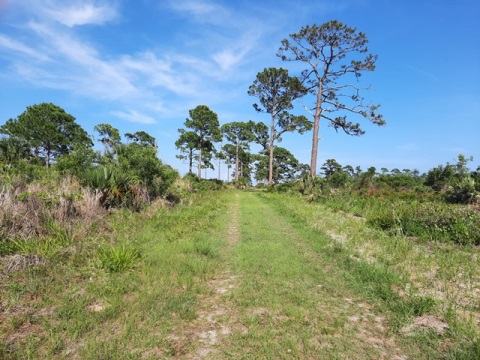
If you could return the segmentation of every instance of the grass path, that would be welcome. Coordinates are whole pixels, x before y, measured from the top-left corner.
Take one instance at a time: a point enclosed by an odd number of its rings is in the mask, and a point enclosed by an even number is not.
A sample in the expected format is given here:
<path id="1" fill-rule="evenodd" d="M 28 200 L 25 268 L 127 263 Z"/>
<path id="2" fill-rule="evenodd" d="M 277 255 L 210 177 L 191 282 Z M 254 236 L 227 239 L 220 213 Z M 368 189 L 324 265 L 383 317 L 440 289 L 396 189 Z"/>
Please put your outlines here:
<path id="1" fill-rule="evenodd" d="M 343 273 L 336 265 L 336 259 L 329 246 L 332 240 L 328 236 L 297 223 L 288 215 L 257 193 L 241 192 L 229 204 L 229 219 L 221 252 L 222 263 L 213 277 L 207 284 L 208 291 L 198 297 L 197 318 L 180 323 L 168 336 L 190 350 L 176 353 L 175 357 L 189 359 L 267 359 L 290 358 L 313 359 L 406 359 L 405 352 L 391 334 L 385 314 L 380 313 L 367 302 L 359 298 L 351 291 Z"/>

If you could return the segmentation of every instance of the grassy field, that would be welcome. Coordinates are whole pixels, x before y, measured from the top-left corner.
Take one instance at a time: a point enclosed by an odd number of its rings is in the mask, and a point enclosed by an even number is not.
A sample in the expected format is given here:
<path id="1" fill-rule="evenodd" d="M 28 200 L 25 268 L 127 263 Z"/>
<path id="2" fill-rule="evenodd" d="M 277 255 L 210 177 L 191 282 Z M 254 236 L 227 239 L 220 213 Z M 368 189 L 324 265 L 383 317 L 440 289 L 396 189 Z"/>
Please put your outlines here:
<path id="1" fill-rule="evenodd" d="M 159 359 L 163 358 L 250 359 L 473 359 L 479 358 L 480 270 L 477 247 L 461 247 L 453 243 L 420 242 L 412 238 L 391 235 L 368 227 L 362 218 L 334 211 L 318 203 L 307 204 L 302 198 L 261 192 L 219 191 L 193 196 L 190 201 L 172 208 L 155 206 L 137 215 L 120 211 L 112 215 L 110 229 L 79 241 L 58 230 L 57 236 L 48 240 L 17 243 L 15 253 L 1 258 L 0 359 Z"/>

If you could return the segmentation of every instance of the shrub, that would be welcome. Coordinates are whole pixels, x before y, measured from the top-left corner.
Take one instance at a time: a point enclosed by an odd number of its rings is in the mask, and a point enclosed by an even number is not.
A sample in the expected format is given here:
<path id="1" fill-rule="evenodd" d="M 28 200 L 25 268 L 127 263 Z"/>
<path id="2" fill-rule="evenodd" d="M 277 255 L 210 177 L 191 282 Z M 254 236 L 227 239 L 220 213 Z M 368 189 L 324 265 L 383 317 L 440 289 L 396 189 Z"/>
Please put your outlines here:
<path id="1" fill-rule="evenodd" d="M 391 204 L 391 206 L 380 211 L 376 211 L 367 217 L 367 223 L 374 227 L 394 233 L 400 233 L 407 236 L 418 236 L 424 239 L 431 240 L 452 241 L 462 245 L 480 245 L 480 214 L 474 210 L 467 209 L 433 202 L 426 203 L 402 202 Z"/>
<path id="2" fill-rule="evenodd" d="M 101 166 L 83 174 L 83 181 L 85 185 L 100 193 L 100 204 L 104 207 L 108 209 L 112 207 L 119 207 L 123 206 L 137 210 L 143 207 L 148 201 L 148 195 L 145 188 L 138 179 L 123 172 L 113 166 Z"/>

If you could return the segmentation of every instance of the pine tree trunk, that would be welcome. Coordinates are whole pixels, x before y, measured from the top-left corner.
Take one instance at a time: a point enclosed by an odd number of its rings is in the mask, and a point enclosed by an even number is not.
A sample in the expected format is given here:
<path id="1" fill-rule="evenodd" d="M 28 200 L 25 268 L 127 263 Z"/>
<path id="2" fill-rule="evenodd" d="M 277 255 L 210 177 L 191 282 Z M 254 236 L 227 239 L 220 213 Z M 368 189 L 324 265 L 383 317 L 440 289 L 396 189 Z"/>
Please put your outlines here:
<path id="1" fill-rule="evenodd" d="M 230 180 L 230 159 L 227 155 L 227 181 L 229 184 Z"/>
<path id="2" fill-rule="evenodd" d="M 190 150 L 189 157 L 189 174 L 193 174 L 193 150 Z"/>
<path id="3" fill-rule="evenodd" d="M 221 159 L 219 156 L 218 165 L 218 180 L 221 180 Z"/>
<path id="4" fill-rule="evenodd" d="M 269 155 L 269 184 L 271 187 L 273 180 L 273 165 L 274 145 L 275 119 L 273 111 L 272 110 L 272 115 L 270 133 Z"/>
<path id="5" fill-rule="evenodd" d="M 310 173 L 312 177 L 316 176 L 317 161 L 318 153 L 319 132 L 322 107 L 321 109 L 322 103 L 322 84 L 320 81 L 317 94 L 316 107 L 315 111 L 313 127 L 312 146 L 311 156 Z"/>
<path id="6" fill-rule="evenodd" d="M 237 142 L 236 147 L 236 157 L 235 174 L 235 181 L 238 181 L 239 175 L 239 145 Z"/>
<path id="7" fill-rule="evenodd" d="M 201 179 L 201 171 L 202 165 L 201 167 L 202 157 L 202 150 L 200 146 L 198 157 L 198 178 Z"/>

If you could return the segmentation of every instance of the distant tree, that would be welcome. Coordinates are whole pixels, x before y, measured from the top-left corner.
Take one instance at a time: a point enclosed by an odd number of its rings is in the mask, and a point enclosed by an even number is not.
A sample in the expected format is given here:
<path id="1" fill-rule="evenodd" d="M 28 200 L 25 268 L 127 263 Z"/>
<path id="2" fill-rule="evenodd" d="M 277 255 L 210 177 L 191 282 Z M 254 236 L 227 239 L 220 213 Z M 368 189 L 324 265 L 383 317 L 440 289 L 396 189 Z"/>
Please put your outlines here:
<path id="1" fill-rule="evenodd" d="M 281 68 L 265 68 L 262 72 L 258 73 L 256 79 L 249 88 L 248 94 L 259 99 L 260 105 L 254 103 L 254 108 L 259 112 L 264 112 L 270 115 L 269 140 L 269 179 L 268 181 L 271 186 L 273 179 L 273 166 L 275 141 L 281 141 L 281 135 L 286 132 L 291 132 L 295 131 L 302 133 L 311 129 L 311 123 L 303 116 L 294 116 L 288 112 L 293 106 L 292 101 L 306 94 L 306 89 L 301 83 L 299 79 L 288 75 L 288 70 Z"/>
<path id="2" fill-rule="evenodd" d="M 468 158 L 461 154 L 458 157 L 457 163 L 453 164 L 447 163 L 445 166 L 441 165 L 428 171 L 425 177 L 425 185 L 429 186 L 438 192 L 443 191 L 446 201 L 453 203 L 469 203 L 474 201 L 478 193 L 475 173 L 471 172 L 467 165 L 474 158 L 470 157 Z"/>
<path id="3" fill-rule="evenodd" d="M 256 125 L 252 120 L 247 122 L 232 122 L 222 125 L 221 130 L 222 133 L 226 138 L 235 148 L 235 174 L 234 176 L 235 180 L 239 180 L 239 171 L 240 151 L 249 149 L 249 143 L 255 140 L 254 131 Z"/>
<path id="4" fill-rule="evenodd" d="M 325 163 L 322 165 L 321 169 L 326 179 L 328 184 L 329 184 L 335 188 L 346 187 L 347 183 L 352 176 L 349 174 L 354 174 L 354 169 L 349 165 L 343 167 L 334 159 L 327 159 Z"/>
<path id="5" fill-rule="evenodd" d="M 430 187 L 438 192 L 447 190 L 448 186 L 452 183 L 455 176 L 455 170 L 452 165 L 447 163 L 446 166 L 440 165 L 428 171 L 426 175 L 425 181 L 425 185 Z"/>
<path id="6" fill-rule="evenodd" d="M 126 138 L 139 144 L 143 146 L 150 146 L 156 149 L 157 149 L 157 146 L 156 139 L 145 131 L 138 131 L 132 134 L 130 133 L 126 133 L 125 136 Z"/>
<path id="7" fill-rule="evenodd" d="M 240 149 L 239 158 L 239 178 L 238 180 L 245 184 L 250 184 L 251 182 L 251 177 L 253 169 L 253 164 L 256 160 L 256 156 L 245 149 Z"/>
<path id="8" fill-rule="evenodd" d="M 307 109 L 313 117 L 313 133 L 310 169 L 312 177 L 316 175 L 320 123 L 321 118 L 326 119 L 335 130 L 342 129 L 346 134 L 358 136 L 364 134 L 359 123 L 354 123 L 347 121 L 347 114 L 360 116 L 379 126 L 386 124 L 383 117 L 377 113 L 378 105 L 365 104 L 361 91 L 366 89 L 358 86 L 352 80 L 358 80 L 363 71 L 371 71 L 375 70 L 376 55 L 366 54 L 368 41 L 365 34 L 334 20 L 320 26 L 316 25 L 302 27 L 300 31 L 290 35 L 290 40 L 284 38 L 277 54 L 283 61 L 300 61 L 305 63 L 306 68 L 302 73 L 303 82 L 309 92 L 315 96 L 315 107 Z M 355 52 L 362 56 L 359 60 L 349 59 Z M 336 118 L 332 116 L 334 112 L 340 112 Z"/>
<path id="9" fill-rule="evenodd" d="M 372 186 L 373 185 L 373 181 L 376 175 L 376 168 L 372 166 L 367 169 L 367 171 L 360 174 L 360 180 L 359 187 L 362 188 L 368 188 Z"/>
<path id="10" fill-rule="evenodd" d="M 355 176 L 356 178 L 360 177 L 363 173 L 363 172 L 360 166 L 356 166 L 355 169 Z"/>
<path id="11" fill-rule="evenodd" d="M 343 170 L 350 176 L 348 177 L 354 178 L 355 176 L 355 172 L 354 168 L 350 165 L 347 165 L 343 167 Z"/>
<path id="12" fill-rule="evenodd" d="M 15 119 L 9 119 L 5 124 L 0 127 L 0 133 L 19 140 L 24 141 L 34 155 L 43 159 L 45 166 L 48 168 L 56 157 L 68 154 L 76 144 L 82 144 L 86 146 L 93 146 L 92 140 L 79 124 L 76 123 L 74 117 L 61 108 L 51 103 L 42 103 L 40 104 L 27 107 L 27 110 L 20 115 Z"/>
<path id="13" fill-rule="evenodd" d="M 204 148 L 203 149 L 202 161 L 201 165 L 201 169 L 204 169 L 205 174 L 204 178 L 206 178 L 207 170 L 208 169 L 215 169 L 213 162 L 213 159 L 215 155 L 216 151 L 216 150 L 212 142 L 208 142 Z"/>
<path id="14" fill-rule="evenodd" d="M 203 162 L 202 159 L 203 152 L 210 152 L 214 150 L 213 143 L 216 142 L 221 141 L 221 133 L 217 114 L 211 110 L 205 105 L 200 105 L 193 109 L 189 110 L 190 118 L 187 118 L 184 125 L 191 130 L 197 136 L 191 139 L 195 141 L 192 148 L 198 151 L 197 155 L 198 177 L 201 178 L 201 171 Z"/>
<path id="15" fill-rule="evenodd" d="M 284 148 L 276 146 L 274 149 L 273 176 L 273 184 L 290 181 L 294 180 L 302 172 L 309 168 L 298 161 L 291 152 Z M 256 168 L 255 179 L 262 182 L 268 179 L 269 181 L 269 156 L 265 155 L 258 157 L 258 160 L 256 164 Z"/>
<path id="16" fill-rule="evenodd" d="M 215 159 L 218 160 L 218 180 L 221 180 L 221 163 L 227 159 L 223 150 L 223 145 L 222 145 L 219 150 L 215 150 Z"/>
<path id="17" fill-rule="evenodd" d="M 197 145 L 199 141 L 198 135 L 192 131 L 187 131 L 184 129 L 178 129 L 180 135 L 175 144 L 176 147 L 181 153 L 175 157 L 179 158 L 181 160 L 186 160 L 189 165 L 189 174 L 193 174 L 193 162 L 195 154 L 195 149 L 197 149 Z"/>
<path id="18" fill-rule="evenodd" d="M 121 137 L 118 129 L 114 128 L 111 124 L 102 123 L 95 126 L 94 130 L 99 133 L 100 137 L 98 140 L 104 145 L 104 155 L 113 159 L 115 157 L 116 151 L 117 146 L 121 143 Z"/>
<path id="19" fill-rule="evenodd" d="M 334 159 L 327 159 L 325 163 L 322 165 L 321 169 L 326 179 L 328 180 L 330 176 L 331 176 L 337 172 L 339 172 L 343 171 L 342 166 Z"/>
<path id="20" fill-rule="evenodd" d="M 230 182 L 230 174 L 231 176 L 230 170 L 232 166 L 232 163 L 235 163 L 236 157 L 236 149 L 234 145 L 230 144 L 226 144 L 222 146 L 222 151 L 225 157 L 225 159 L 227 163 L 227 181 Z"/>

